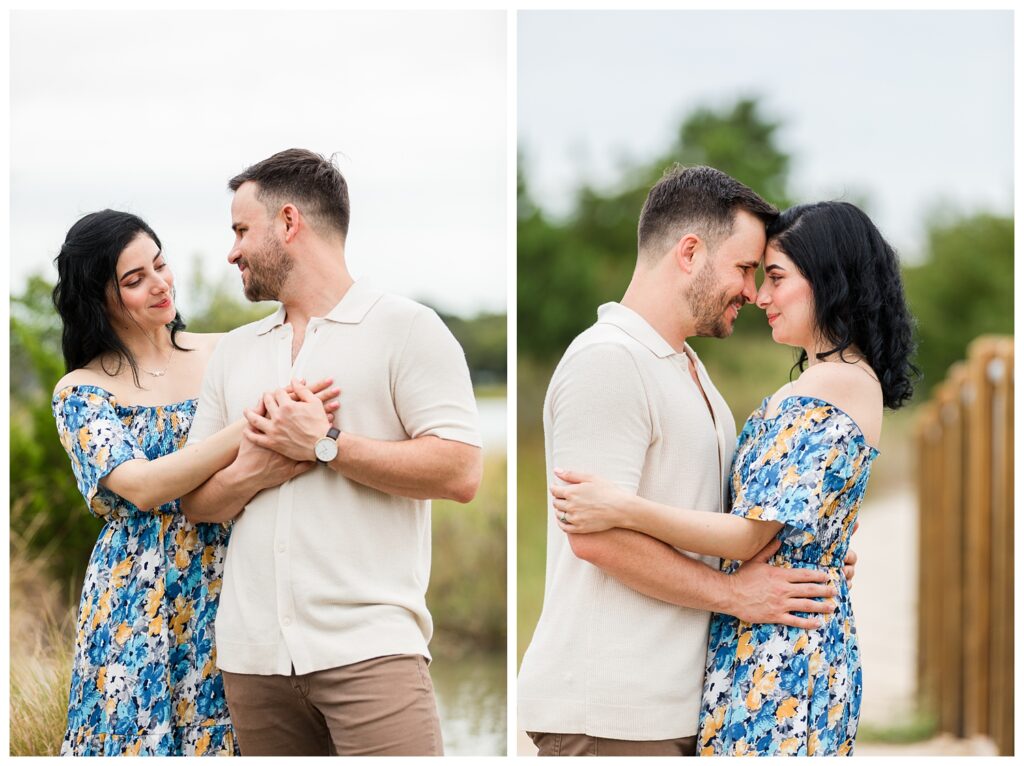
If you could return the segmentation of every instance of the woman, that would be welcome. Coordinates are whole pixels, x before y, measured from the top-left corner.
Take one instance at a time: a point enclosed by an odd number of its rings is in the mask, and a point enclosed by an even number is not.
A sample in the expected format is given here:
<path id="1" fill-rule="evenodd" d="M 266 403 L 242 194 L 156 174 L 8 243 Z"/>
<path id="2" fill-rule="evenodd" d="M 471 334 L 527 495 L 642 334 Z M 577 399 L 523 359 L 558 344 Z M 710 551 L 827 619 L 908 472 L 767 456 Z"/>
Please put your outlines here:
<path id="1" fill-rule="evenodd" d="M 771 624 L 752 625 L 723 614 L 713 614 L 697 744 L 701 755 L 850 755 L 856 733 L 861 695 L 860 656 L 843 563 L 880 437 L 883 406 L 896 409 L 912 396 L 912 327 L 895 254 L 863 212 L 848 203 L 827 202 L 790 208 L 768 227 L 764 280 L 756 304 L 766 312 L 774 341 L 800 348 L 800 377 L 765 399 L 740 432 L 731 472 L 732 514 L 717 514 L 672 508 L 636 497 L 599 478 L 568 472 L 555 472 L 567 485 L 551 487 L 558 524 L 565 532 L 590 533 L 614 527 L 635 529 L 691 552 L 723 557 L 722 570 L 730 574 L 776 536 L 782 544 L 772 564 L 825 569 L 836 591 L 835 610 L 814 630 Z"/>
<path id="2" fill-rule="evenodd" d="M 188 333 L 174 303 L 173 278 L 155 233 L 142 219 L 128 213 L 106 210 L 85 216 L 70 229 L 56 261 L 59 274 L 53 300 L 63 322 L 62 350 L 69 373 L 54 387 L 53 409 L 59 433 L 90 511 L 106 522 L 89 561 L 81 598 L 63 755 L 210 755 L 238 753 L 213 648 L 213 626 L 229 529 L 229 523 L 191 523 L 182 515 L 178 500 L 236 458 L 245 422 L 235 423 L 198 445 L 182 449 L 194 414 L 204 369 L 219 336 Z M 280 461 L 279 470 L 268 472 L 258 489 L 278 484 L 315 465 Z M 314 386 L 329 413 L 337 409 L 337 392 L 326 380 Z"/>

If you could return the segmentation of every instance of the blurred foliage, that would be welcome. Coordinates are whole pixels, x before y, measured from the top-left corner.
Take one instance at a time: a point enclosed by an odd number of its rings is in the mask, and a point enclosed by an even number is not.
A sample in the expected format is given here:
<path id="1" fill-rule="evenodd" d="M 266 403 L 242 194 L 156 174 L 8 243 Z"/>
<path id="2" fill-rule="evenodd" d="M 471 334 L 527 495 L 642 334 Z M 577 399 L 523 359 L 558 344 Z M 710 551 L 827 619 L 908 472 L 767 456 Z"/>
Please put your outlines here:
<path id="1" fill-rule="evenodd" d="M 507 384 L 507 316 L 503 313 L 481 313 L 468 319 L 438 311 L 439 315 L 459 342 L 465 352 L 474 386 L 502 387 Z"/>
<path id="2" fill-rule="evenodd" d="M 924 375 L 916 400 L 923 401 L 932 388 L 944 379 L 950 365 L 966 356 L 965 349 L 972 339 L 983 334 L 1013 334 L 1014 228 L 1013 219 L 982 213 L 961 217 L 949 211 L 937 210 L 929 218 L 926 257 L 924 264 L 903 270 L 910 307 L 918 323 L 919 350 L 917 363 Z"/>
<path id="3" fill-rule="evenodd" d="M 465 645 L 478 649 L 503 651 L 506 645 L 507 579 L 507 460 L 504 454 L 485 456 L 483 483 L 474 500 L 465 505 L 446 500 L 432 501 L 432 562 L 427 604 L 434 617 L 437 634 L 436 644 Z"/>
<path id="4" fill-rule="evenodd" d="M 53 386 L 65 373 L 60 344 L 61 325 L 51 303 L 52 285 L 40 276 L 31 277 L 22 293 L 11 298 L 10 524 L 12 536 L 26 549 L 24 553 L 58 581 L 78 593 L 90 553 L 102 524 L 88 513 L 75 483 L 69 460 L 58 438 L 50 405 Z M 505 606 L 505 462 L 487 465 L 484 487 L 469 507 L 437 503 L 435 531 L 435 576 L 430 586 L 437 622 L 464 639 L 473 637 L 489 647 L 504 645 Z M 192 307 L 186 318 L 189 330 L 200 332 L 223 332 L 273 313 L 275 303 L 249 304 L 228 279 L 212 284 L 197 267 L 187 303 Z M 445 316 L 454 334 L 463 344 L 476 379 L 504 381 L 506 359 L 504 315 L 485 315 L 473 319 Z"/>

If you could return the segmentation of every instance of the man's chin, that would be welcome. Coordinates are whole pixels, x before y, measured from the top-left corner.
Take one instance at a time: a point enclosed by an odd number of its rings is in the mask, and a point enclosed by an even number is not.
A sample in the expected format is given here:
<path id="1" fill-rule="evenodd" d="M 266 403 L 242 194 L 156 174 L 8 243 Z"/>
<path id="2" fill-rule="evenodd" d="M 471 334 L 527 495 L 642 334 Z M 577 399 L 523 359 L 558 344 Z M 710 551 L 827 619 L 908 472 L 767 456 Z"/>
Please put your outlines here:
<path id="1" fill-rule="evenodd" d="M 734 323 L 725 321 L 724 319 L 711 325 L 706 325 L 697 329 L 695 335 L 698 337 L 703 337 L 726 338 L 732 335 L 734 327 Z"/>

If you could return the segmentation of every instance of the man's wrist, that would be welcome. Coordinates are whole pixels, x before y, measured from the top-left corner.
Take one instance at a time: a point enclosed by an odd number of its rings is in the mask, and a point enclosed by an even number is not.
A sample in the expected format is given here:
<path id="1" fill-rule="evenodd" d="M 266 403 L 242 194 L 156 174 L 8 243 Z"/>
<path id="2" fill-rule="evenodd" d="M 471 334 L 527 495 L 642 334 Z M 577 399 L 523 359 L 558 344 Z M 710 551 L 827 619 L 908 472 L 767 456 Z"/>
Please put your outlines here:
<path id="1" fill-rule="evenodd" d="M 737 617 L 736 608 L 740 602 L 740 595 L 738 583 L 735 577 L 719 572 L 712 572 L 713 577 L 707 592 L 709 601 L 709 611 L 725 614 Z"/>

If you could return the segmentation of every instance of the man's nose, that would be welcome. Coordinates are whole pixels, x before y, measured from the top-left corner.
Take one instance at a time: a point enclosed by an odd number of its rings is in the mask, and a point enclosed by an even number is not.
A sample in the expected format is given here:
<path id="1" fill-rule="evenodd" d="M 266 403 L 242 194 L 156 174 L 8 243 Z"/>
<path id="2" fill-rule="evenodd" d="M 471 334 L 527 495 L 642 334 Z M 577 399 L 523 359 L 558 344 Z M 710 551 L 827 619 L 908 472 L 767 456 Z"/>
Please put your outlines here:
<path id="1" fill-rule="evenodd" d="M 758 294 L 755 282 L 753 276 L 750 276 L 745 283 L 742 295 L 747 303 L 753 303 L 758 299 Z"/>

